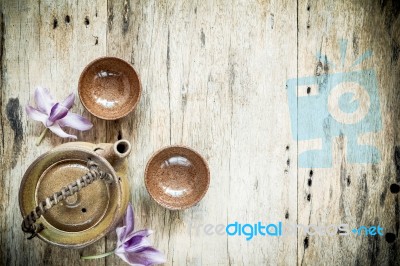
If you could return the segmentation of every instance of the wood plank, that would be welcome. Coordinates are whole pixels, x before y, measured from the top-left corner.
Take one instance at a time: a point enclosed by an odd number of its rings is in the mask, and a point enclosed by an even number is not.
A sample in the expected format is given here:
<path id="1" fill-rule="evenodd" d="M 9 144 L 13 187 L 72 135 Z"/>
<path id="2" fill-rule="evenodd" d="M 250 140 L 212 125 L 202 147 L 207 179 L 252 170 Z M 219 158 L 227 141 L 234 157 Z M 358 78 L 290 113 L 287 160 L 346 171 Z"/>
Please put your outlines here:
<path id="1" fill-rule="evenodd" d="M 344 122 L 338 118 L 323 117 L 323 123 L 309 120 L 322 115 L 316 102 L 311 103 L 317 116 L 304 117 L 307 111 L 299 104 L 298 108 L 299 122 L 314 124 L 312 131 L 324 127 L 324 133 L 320 138 L 327 139 L 333 150 L 320 156 L 332 156 L 332 167 L 314 169 L 317 160 L 311 161 L 298 171 L 298 198 L 299 224 L 309 224 L 326 225 L 347 223 L 352 228 L 362 226 L 381 225 L 386 233 L 398 235 L 399 223 L 398 196 L 391 194 L 388 189 L 391 183 L 398 182 L 394 157 L 398 146 L 398 120 L 399 112 L 398 103 L 399 66 L 396 48 L 398 42 L 393 39 L 390 16 L 396 18 L 399 14 L 391 14 L 394 10 L 394 1 L 383 1 L 382 7 L 375 1 L 299 1 L 299 48 L 298 70 L 299 82 L 305 77 L 320 75 L 325 78 L 326 92 L 311 81 L 311 95 L 325 94 L 336 95 L 341 93 L 334 90 L 346 82 L 344 93 L 352 88 L 359 87 L 370 96 L 369 102 L 373 102 L 374 94 L 378 98 L 380 107 L 370 104 L 373 115 L 366 123 L 359 109 L 354 110 L 356 120 L 361 121 L 362 127 L 356 128 L 353 122 Z M 399 265 L 399 257 L 398 240 L 389 244 L 385 237 L 345 236 L 305 236 L 299 233 L 298 246 L 298 264 L 317 265 L 324 263 L 331 265 Z M 352 137 L 357 139 L 359 144 L 369 144 L 377 147 L 381 158 L 375 163 L 365 161 L 372 156 L 372 151 L 349 142 Z M 299 141 L 299 152 L 313 148 L 314 144 L 307 141 Z M 373 55 L 358 64 L 352 64 L 369 49 Z M 362 72 L 369 69 L 376 73 L 377 87 L 373 76 L 362 76 Z M 339 81 L 337 87 L 329 85 L 334 83 L 334 74 Z M 360 106 L 366 106 L 367 101 L 361 101 Z M 326 63 L 325 54 L 331 63 Z M 351 124 L 346 129 L 342 124 Z"/>
<path id="2" fill-rule="evenodd" d="M 33 121 L 28 120 L 24 109 L 27 103 L 33 104 L 33 93 L 36 86 L 41 85 L 49 88 L 53 96 L 57 99 L 62 100 L 72 91 L 77 92 L 77 83 L 80 72 L 88 61 L 105 54 L 106 50 L 106 7 L 101 2 L 83 1 L 76 3 L 56 3 L 52 1 L 42 1 L 38 2 L 30 1 L 5 1 L 2 11 L 4 29 L 3 34 L 4 43 L 2 50 L 2 126 L 4 145 L 2 160 L 1 205 L 6 214 L 0 217 L 2 227 L 0 259 L 3 265 L 77 265 L 81 263 L 79 251 L 62 249 L 48 245 L 38 239 L 28 241 L 20 229 L 21 219 L 18 202 L 18 192 L 21 179 L 25 171 L 32 161 L 41 154 L 62 143 L 68 141 L 48 133 L 42 144 L 38 148 L 34 145 L 36 138 L 43 129 L 43 125 Z M 99 132 L 93 131 L 77 134 L 80 140 L 105 141 L 105 136 Z M 105 239 L 90 248 L 90 252 L 97 253 L 104 251 Z M 78 97 L 73 111 L 81 113 L 83 109 Z M 97 121 L 91 117 L 97 127 L 105 127 L 103 121 Z M 85 23 L 86 16 L 90 20 L 89 24 Z M 95 261 L 87 265 L 97 265 Z M 94 44 L 97 38 L 99 43 Z"/>
<path id="3" fill-rule="evenodd" d="M 247 223 L 283 220 L 286 213 L 290 213 L 289 221 L 296 222 L 296 158 L 296 146 L 291 137 L 287 119 L 288 109 L 280 103 L 286 101 L 285 81 L 296 74 L 296 64 L 285 64 L 296 58 L 296 7 L 285 1 L 279 4 L 268 1 L 263 2 L 239 3 L 204 1 L 200 3 L 175 1 L 163 1 L 157 4 L 145 1 L 133 2 L 108 1 L 109 18 L 107 39 L 108 54 L 129 60 L 140 74 L 144 92 L 139 106 L 133 115 L 120 121 L 123 136 L 133 142 L 133 153 L 130 158 L 133 198 L 138 228 L 150 228 L 155 230 L 154 243 L 167 255 L 168 265 L 224 265 L 228 262 L 233 265 L 270 264 L 294 264 L 296 260 L 296 241 L 292 239 L 255 239 L 249 242 L 242 238 L 204 234 L 204 226 L 232 223 L 236 221 Z M 186 145 L 198 150 L 209 161 L 211 172 L 211 186 L 206 196 L 196 207 L 183 211 L 166 211 L 150 199 L 144 187 L 143 176 L 145 165 L 151 154 L 160 148 L 171 144 Z"/>
<path id="4" fill-rule="evenodd" d="M 66 250 L 48 245 L 38 239 L 28 241 L 20 229 L 21 219 L 17 199 L 21 178 L 31 162 L 41 154 L 66 141 L 49 133 L 39 148 L 33 144 L 44 126 L 27 119 L 24 108 L 27 103 L 33 103 L 33 93 L 36 85 L 48 86 L 56 99 L 64 99 L 71 90 L 76 92 L 80 73 L 89 62 L 100 56 L 117 56 L 131 63 L 140 75 L 143 88 L 142 98 L 136 110 L 126 118 L 109 122 L 91 116 L 77 99 L 74 111 L 89 117 L 96 127 L 88 132 L 70 131 L 86 142 L 113 142 L 122 137 L 132 142 L 129 174 L 137 229 L 150 228 L 156 231 L 152 237 L 155 246 L 167 255 L 167 265 L 287 265 L 302 264 L 357 265 L 361 264 L 400 265 L 399 237 L 399 195 L 390 192 L 389 185 L 400 182 L 400 162 L 398 88 L 400 83 L 399 50 L 399 9 L 396 1 L 329 1 L 299 0 L 297 5 L 292 1 L 144 1 L 82 1 L 58 3 L 51 1 L 0 1 L 0 87 L 0 155 L 0 265 L 125 265 L 116 255 L 94 261 L 80 261 L 79 256 L 102 253 L 115 247 L 116 236 L 113 232 L 97 243 L 82 250 Z M 208 161 L 211 172 L 210 188 L 204 199 L 194 207 L 183 211 L 169 211 L 156 204 L 149 196 L 144 186 L 143 177 L 147 161 L 155 151 L 169 145 L 187 145 L 200 152 Z M 300 230 L 297 235 L 277 238 L 256 236 L 249 242 L 242 236 L 219 235 L 215 231 L 217 226 L 235 222 L 243 223 L 275 223 L 281 220 L 284 224 L 323 225 L 347 223 L 352 227 L 379 225 L 389 234 L 384 237 L 340 236 L 304 236 Z M 341 86 L 330 86 L 335 80 L 342 83 L 345 76 L 353 82 L 344 86 L 369 90 L 368 97 L 357 103 L 350 102 L 351 97 L 335 98 L 339 93 L 317 90 L 325 85 L 331 91 Z M 359 105 L 366 110 L 373 105 L 374 115 L 359 128 L 344 127 L 334 119 L 361 119 L 357 112 Z M 306 160 L 303 152 L 324 145 L 323 138 L 332 148 L 318 157 Z M 360 144 L 376 146 L 380 156 L 375 164 L 371 163 L 373 151 L 349 142 L 351 136 Z M 356 116 L 338 113 L 343 108 Z M 328 103 L 335 108 L 321 111 Z M 325 55 L 333 64 L 326 64 Z M 369 69 L 368 76 L 361 76 Z"/>

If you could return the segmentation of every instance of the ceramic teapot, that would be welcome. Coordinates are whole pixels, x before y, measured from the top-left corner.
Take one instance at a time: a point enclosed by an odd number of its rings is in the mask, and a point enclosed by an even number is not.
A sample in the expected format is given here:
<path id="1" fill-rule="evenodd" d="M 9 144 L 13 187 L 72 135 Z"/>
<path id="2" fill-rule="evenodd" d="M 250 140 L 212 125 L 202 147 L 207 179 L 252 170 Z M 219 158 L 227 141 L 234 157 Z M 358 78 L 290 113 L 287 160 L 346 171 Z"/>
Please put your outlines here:
<path id="1" fill-rule="evenodd" d="M 127 207 L 129 199 L 129 187 L 127 175 L 127 162 L 126 157 L 130 154 L 131 146 L 127 140 L 120 140 L 113 144 L 109 143 L 94 144 L 83 142 L 72 142 L 61 145 L 44 154 L 35 160 L 26 171 L 22 180 L 19 193 L 19 203 L 21 212 L 24 218 L 22 225 L 22 231 L 32 234 L 29 238 L 37 236 L 44 241 L 58 246 L 72 248 L 81 248 L 93 243 L 101 238 L 114 228 L 122 217 Z"/>

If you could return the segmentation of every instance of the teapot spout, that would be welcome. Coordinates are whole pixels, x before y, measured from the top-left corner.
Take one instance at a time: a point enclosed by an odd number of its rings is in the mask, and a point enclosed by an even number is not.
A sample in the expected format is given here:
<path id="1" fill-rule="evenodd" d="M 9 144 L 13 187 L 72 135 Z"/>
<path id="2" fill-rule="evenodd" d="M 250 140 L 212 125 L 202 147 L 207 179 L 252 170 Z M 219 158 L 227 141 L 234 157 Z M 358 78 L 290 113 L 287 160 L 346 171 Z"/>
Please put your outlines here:
<path id="1" fill-rule="evenodd" d="M 113 168 L 117 170 L 126 157 L 130 154 L 131 150 L 131 145 L 129 141 L 125 140 L 120 140 L 112 144 L 108 145 L 101 153 L 101 154 L 113 167 Z"/>

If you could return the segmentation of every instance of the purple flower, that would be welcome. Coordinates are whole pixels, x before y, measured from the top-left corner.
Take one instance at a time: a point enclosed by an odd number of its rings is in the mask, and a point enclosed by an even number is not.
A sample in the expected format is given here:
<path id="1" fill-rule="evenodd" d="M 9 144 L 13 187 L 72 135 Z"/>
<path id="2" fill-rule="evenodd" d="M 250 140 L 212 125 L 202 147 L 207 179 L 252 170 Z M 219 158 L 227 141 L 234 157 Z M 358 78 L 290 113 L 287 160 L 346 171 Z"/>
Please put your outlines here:
<path id="1" fill-rule="evenodd" d="M 144 265 L 146 266 L 163 263 L 166 261 L 164 255 L 159 251 L 152 247 L 148 237 L 153 231 L 146 229 L 134 232 L 134 215 L 132 206 L 129 203 L 123 222 L 123 226 L 117 228 L 116 231 L 118 239 L 116 249 L 112 251 L 102 254 L 90 256 L 84 256 L 80 259 L 96 259 L 105 257 L 114 254 L 118 255 L 119 257 L 130 265 Z"/>
<path id="2" fill-rule="evenodd" d="M 77 139 L 76 135 L 70 135 L 63 131 L 62 127 L 70 127 L 79 130 L 84 131 L 89 129 L 93 126 L 90 121 L 80 115 L 69 112 L 74 103 L 75 97 L 74 93 L 71 93 L 63 102 L 59 103 L 55 102 L 47 89 L 37 87 L 35 91 L 35 101 L 38 108 L 34 108 L 30 106 L 26 106 L 26 110 L 27 114 L 31 119 L 42 122 L 46 127 L 59 136 L 65 138 L 69 137 L 70 138 Z"/>
<path id="3" fill-rule="evenodd" d="M 148 237 L 153 231 L 146 229 L 134 232 L 134 215 L 132 206 L 129 203 L 124 219 L 124 223 L 122 227 L 118 227 L 116 231 L 118 239 L 117 246 L 115 253 L 117 255 L 126 262 L 131 265 L 150 265 L 164 263 L 165 259 L 164 255 L 159 251 L 152 247 Z"/>

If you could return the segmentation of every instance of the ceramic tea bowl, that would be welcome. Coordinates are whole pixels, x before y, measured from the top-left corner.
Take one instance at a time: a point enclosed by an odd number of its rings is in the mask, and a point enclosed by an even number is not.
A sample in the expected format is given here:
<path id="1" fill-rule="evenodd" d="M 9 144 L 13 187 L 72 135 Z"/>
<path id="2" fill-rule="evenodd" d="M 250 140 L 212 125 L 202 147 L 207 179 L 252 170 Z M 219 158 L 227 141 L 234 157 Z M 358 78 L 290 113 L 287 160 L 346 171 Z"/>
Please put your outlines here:
<path id="1" fill-rule="evenodd" d="M 199 202 L 204 196 L 208 189 L 210 181 L 210 173 L 207 163 L 201 155 L 195 151 L 189 148 L 181 146 L 169 146 L 155 153 L 150 159 L 146 167 L 145 176 L 145 183 L 147 190 L 152 198 L 163 207 L 173 210 L 179 210 L 188 208 Z"/>
<path id="2" fill-rule="evenodd" d="M 98 117 L 107 120 L 115 120 L 124 117 L 133 111 L 139 101 L 141 93 L 141 86 L 138 74 L 129 63 L 121 59 L 113 57 L 102 57 L 91 62 L 82 72 L 79 80 L 78 89 L 81 102 L 89 112 Z"/>

